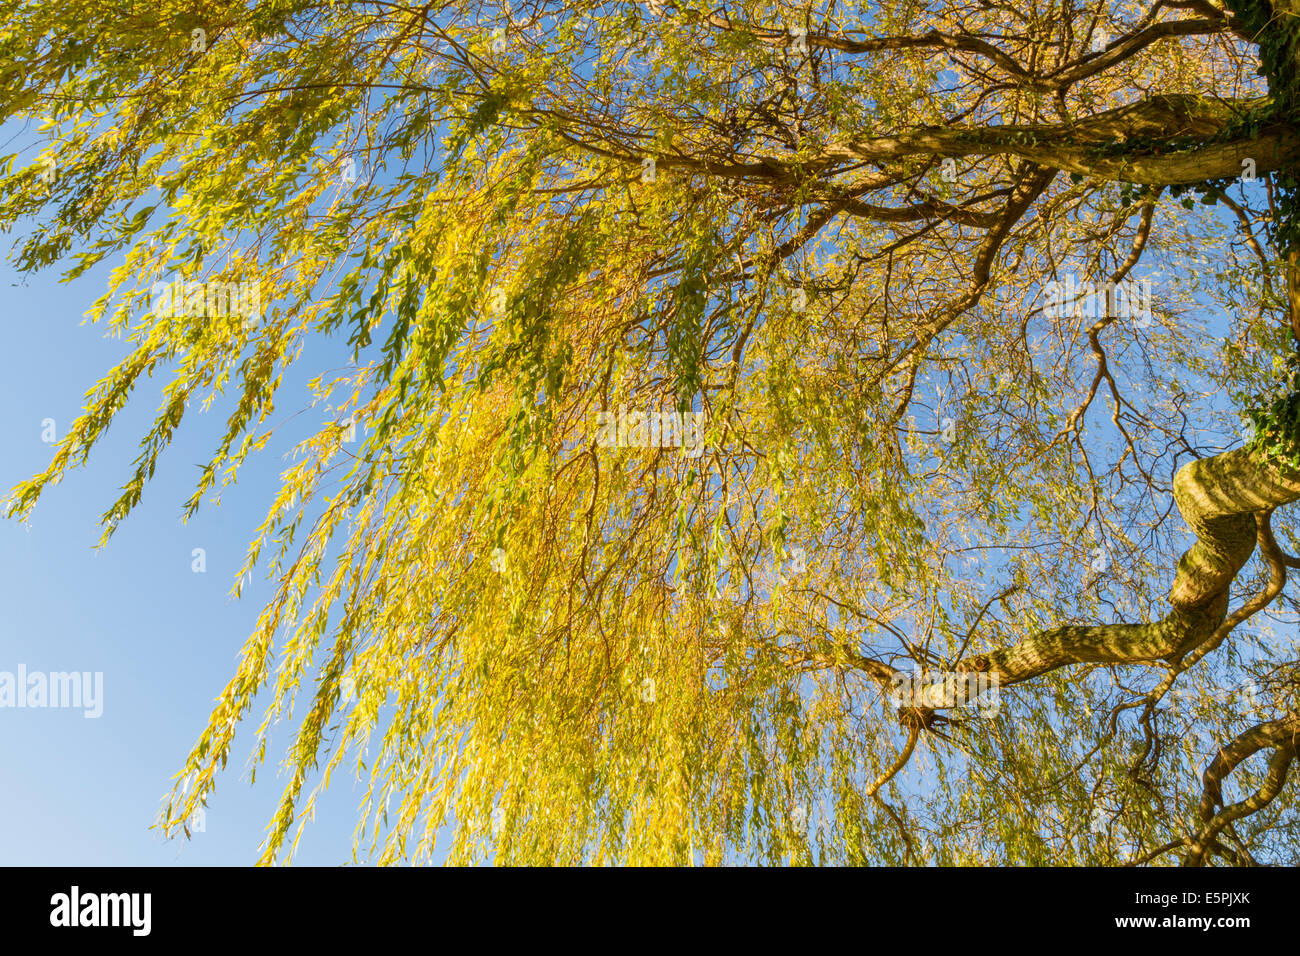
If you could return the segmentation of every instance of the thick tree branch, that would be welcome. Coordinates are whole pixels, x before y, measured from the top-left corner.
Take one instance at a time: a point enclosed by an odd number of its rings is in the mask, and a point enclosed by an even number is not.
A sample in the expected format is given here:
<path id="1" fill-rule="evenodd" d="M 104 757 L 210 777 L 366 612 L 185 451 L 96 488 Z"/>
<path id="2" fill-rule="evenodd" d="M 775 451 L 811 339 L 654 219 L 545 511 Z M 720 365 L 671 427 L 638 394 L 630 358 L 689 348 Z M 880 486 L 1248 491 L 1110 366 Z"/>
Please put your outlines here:
<path id="1" fill-rule="evenodd" d="M 1254 160 L 1257 173 L 1273 171 L 1300 157 L 1300 134 L 1291 124 L 1275 124 L 1252 135 L 1229 140 L 1217 139 L 1232 118 L 1265 104 L 1265 100 L 1214 101 L 1198 96 L 1180 94 L 1154 97 L 1099 113 L 1071 124 L 1028 124 L 973 128 L 934 127 L 911 130 L 894 136 L 872 137 L 827 148 L 826 157 L 883 163 L 915 155 L 950 157 L 981 156 L 1017 156 L 1040 166 L 1082 174 L 1093 178 L 1161 186 L 1200 183 L 1209 179 L 1239 177 L 1246 159 Z M 1185 140 L 1183 148 L 1152 149 L 1150 143 Z"/>
<path id="2" fill-rule="evenodd" d="M 1300 475 L 1287 475 L 1258 459 L 1257 453 L 1245 448 L 1189 463 L 1179 470 L 1174 481 L 1174 499 L 1185 521 L 1198 537 L 1196 543 L 1181 557 L 1169 599 L 1172 608 L 1164 619 L 1149 623 L 1059 627 L 1035 635 L 1011 647 L 980 655 L 959 664 L 957 669 L 995 673 L 1001 685 L 1017 683 L 1072 663 L 1136 663 L 1161 661 L 1177 665 L 1185 655 L 1213 639 L 1221 639 L 1220 628 L 1226 620 L 1230 585 L 1253 552 L 1258 536 L 1268 548 L 1267 522 L 1257 524 L 1255 515 L 1300 499 Z M 1272 599 L 1277 590 L 1270 588 L 1225 622 L 1233 627 Z"/>
<path id="3" fill-rule="evenodd" d="M 1286 782 L 1291 764 L 1300 745 L 1300 714 L 1293 713 L 1284 718 L 1260 724 L 1245 732 L 1221 749 L 1203 776 L 1204 789 L 1199 808 L 1205 826 L 1190 840 L 1183 866 L 1200 866 L 1221 831 L 1236 820 L 1255 813 L 1267 806 L 1281 791 Z M 1264 748 L 1274 748 L 1263 784 L 1255 793 L 1215 814 L 1215 807 L 1222 803 L 1222 782 L 1241 762 Z"/>
<path id="4" fill-rule="evenodd" d="M 1216 100 L 1188 94 L 1154 96 L 1069 123 L 923 127 L 893 134 L 831 144 L 811 154 L 740 155 L 684 145 L 661 153 L 648 152 L 637 143 L 620 144 L 607 136 L 603 145 L 581 131 L 557 130 L 570 143 L 588 152 L 634 164 L 653 157 L 659 169 L 698 173 L 720 178 L 790 185 L 835 175 L 847 166 L 865 163 L 884 165 L 917 158 L 1018 157 L 1044 169 L 1077 173 L 1095 179 L 1159 186 L 1194 184 L 1242 175 L 1244 160 L 1253 160 L 1257 175 L 1275 171 L 1300 158 L 1300 131 L 1288 123 L 1276 123 L 1235 139 L 1219 138 L 1232 119 L 1267 105 L 1267 98 Z M 552 111 L 523 108 L 518 113 L 541 120 L 577 123 L 575 119 Z M 873 181 L 856 182 L 854 187 L 893 185 L 899 176 L 876 172 Z M 635 140 L 636 134 L 630 131 L 624 137 Z"/>

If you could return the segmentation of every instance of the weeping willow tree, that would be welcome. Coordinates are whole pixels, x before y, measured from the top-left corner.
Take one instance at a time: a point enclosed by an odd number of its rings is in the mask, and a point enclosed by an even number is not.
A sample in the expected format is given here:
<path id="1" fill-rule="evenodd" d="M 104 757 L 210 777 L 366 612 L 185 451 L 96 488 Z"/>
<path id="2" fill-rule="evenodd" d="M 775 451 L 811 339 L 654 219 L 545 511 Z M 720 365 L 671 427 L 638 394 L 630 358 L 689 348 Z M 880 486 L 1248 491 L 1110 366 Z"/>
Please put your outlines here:
<path id="1" fill-rule="evenodd" d="M 265 574 L 276 588 L 161 811 L 160 827 L 181 834 L 236 749 L 265 762 L 271 723 L 291 718 L 279 803 L 260 860 L 286 862 L 335 770 L 366 782 L 355 843 L 378 862 L 628 863 L 1297 863 L 1300 837 L 1291 769 L 1300 729 L 1294 602 L 1284 588 L 1297 544 L 1279 507 L 1300 499 L 1296 157 L 1297 0 L 1114 2 L 943 0 L 861 3 L 387 3 L 1 0 L 2 115 L 30 133 L 3 165 L 0 212 L 19 269 L 114 267 L 89 315 L 124 340 L 125 358 L 98 383 L 45 471 L 11 491 L 6 511 L 17 520 L 91 450 L 143 380 L 159 376 L 163 401 L 119 496 L 103 514 L 103 541 L 129 515 L 192 405 L 227 399 L 231 414 L 184 512 L 209 504 L 270 439 L 283 376 L 325 338 L 347 343 L 351 365 L 310 370 L 319 429 L 295 450 L 238 578 Z"/>

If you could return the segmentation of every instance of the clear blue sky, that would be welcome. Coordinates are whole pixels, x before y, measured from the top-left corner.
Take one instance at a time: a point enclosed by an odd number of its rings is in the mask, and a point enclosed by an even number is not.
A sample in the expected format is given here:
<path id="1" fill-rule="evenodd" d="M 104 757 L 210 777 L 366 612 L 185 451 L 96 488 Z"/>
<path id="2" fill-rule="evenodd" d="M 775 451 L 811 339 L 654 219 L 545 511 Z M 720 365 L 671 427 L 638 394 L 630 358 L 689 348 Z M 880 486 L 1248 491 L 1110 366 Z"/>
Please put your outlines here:
<path id="1" fill-rule="evenodd" d="M 83 469 L 74 473 L 39 504 L 29 527 L 0 520 L 0 672 L 103 671 L 103 716 L 87 720 L 79 710 L 0 708 L 0 864 L 119 865 L 241 865 L 253 862 L 282 785 L 274 763 L 287 741 L 288 727 L 277 727 L 256 787 L 249 787 L 246 766 L 254 723 L 240 731 L 227 773 L 220 779 L 201 834 L 169 842 L 150 828 L 163 794 L 203 727 L 213 700 L 234 672 L 237 654 L 270 590 L 261 578 L 236 602 L 227 595 L 252 533 L 263 517 L 290 441 L 308 422 L 249 463 L 218 509 L 206 507 L 186 525 L 179 518 L 201 462 L 208 461 L 229 404 L 189 417 L 145 492 L 143 502 L 104 550 L 95 551 L 99 519 L 126 478 L 165 379 L 147 380 Z M 95 269 L 67 285 L 55 273 L 24 277 L 0 261 L 0 320 L 6 340 L 0 366 L 0 478 L 4 493 L 48 464 L 54 446 L 42 442 L 42 420 L 54 419 L 60 438 L 81 408 L 83 395 L 127 351 L 127 344 L 84 322 L 83 311 L 105 290 L 108 268 Z M 338 864 L 350 861 L 355 811 L 365 787 L 339 774 L 299 846 L 295 864 Z M 287 420 L 306 403 L 305 374 L 290 378 L 277 404 L 277 420 Z M 206 549 L 207 573 L 193 573 L 191 553 L 197 546 Z"/>

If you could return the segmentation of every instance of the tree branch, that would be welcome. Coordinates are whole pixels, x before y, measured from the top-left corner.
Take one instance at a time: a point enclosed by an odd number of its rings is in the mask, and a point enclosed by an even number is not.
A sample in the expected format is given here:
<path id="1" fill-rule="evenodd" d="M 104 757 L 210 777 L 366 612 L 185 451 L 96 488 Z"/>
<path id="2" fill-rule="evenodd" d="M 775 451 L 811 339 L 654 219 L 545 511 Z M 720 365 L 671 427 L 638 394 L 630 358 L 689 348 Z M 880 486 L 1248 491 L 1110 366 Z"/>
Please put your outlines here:
<path id="1" fill-rule="evenodd" d="M 1259 460 L 1256 452 L 1243 448 L 1186 464 L 1174 478 L 1174 497 L 1181 514 L 1199 540 L 1181 557 L 1170 594 L 1171 611 L 1164 619 L 1149 623 L 1057 627 L 1030 637 L 1013 646 L 977 656 L 958 665 L 959 670 L 991 672 L 1003 686 L 1023 681 L 1061 666 L 1076 663 L 1136 663 L 1161 661 L 1176 664 L 1202 644 L 1223 638 L 1220 628 L 1226 620 L 1230 585 L 1253 552 L 1257 538 L 1267 550 L 1271 537 L 1266 520 L 1257 523 L 1255 515 L 1300 499 L 1300 475 L 1286 475 Z M 1226 621 L 1228 630 L 1270 601 L 1280 587 L 1267 589 Z M 1280 560 L 1266 554 L 1277 569 Z"/>

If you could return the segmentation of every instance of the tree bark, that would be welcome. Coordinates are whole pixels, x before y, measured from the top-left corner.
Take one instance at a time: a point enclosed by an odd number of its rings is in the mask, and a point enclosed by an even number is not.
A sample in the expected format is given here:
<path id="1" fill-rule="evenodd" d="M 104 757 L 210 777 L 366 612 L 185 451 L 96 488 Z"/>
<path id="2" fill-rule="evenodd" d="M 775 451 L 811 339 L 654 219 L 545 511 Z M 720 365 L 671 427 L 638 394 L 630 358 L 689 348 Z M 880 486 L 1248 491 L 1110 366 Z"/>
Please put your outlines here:
<path id="1" fill-rule="evenodd" d="M 1186 464 L 1175 476 L 1173 497 L 1185 522 L 1197 534 L 1197 541 L 1180 559 L 1169 598 L 1171 609 L 1162 620 L 1146 623 L 1056 627 L 1032 636 L 1012 646 L 974 657 L 957 665 L 959 670 L 989 672 L 1004 686 L 1023 681 L 1072 663 L 1105 663 L 1176 662 L 1209 639 L 1226 619 L 1231 583 L 1253 553 L 1256 540 L 1255 515 L 1300 499 L 1300 474 L 1285 473 L 1261 460 L 1258 452 L 1243 448 Z"/>

